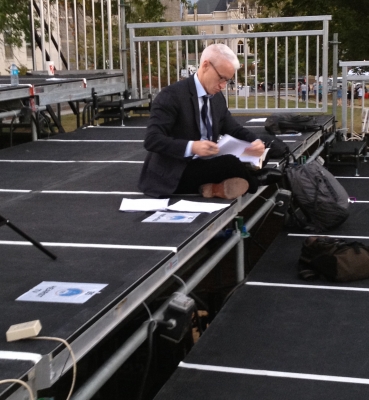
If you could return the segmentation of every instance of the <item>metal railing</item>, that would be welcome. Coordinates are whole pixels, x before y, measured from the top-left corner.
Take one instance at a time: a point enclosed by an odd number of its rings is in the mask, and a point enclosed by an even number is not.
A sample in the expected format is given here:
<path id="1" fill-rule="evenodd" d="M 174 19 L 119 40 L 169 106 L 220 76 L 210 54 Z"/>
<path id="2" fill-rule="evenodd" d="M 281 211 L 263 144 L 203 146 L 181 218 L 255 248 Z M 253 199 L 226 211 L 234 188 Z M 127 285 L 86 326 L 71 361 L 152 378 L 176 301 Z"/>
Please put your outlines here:
<path id="1" fill-rule="evenodd" d="M 125 42 L 124 29 L 120 29 L 125 25 L 124 14 L 124 4 L 117 0 L 79 0 L 30 0 L 31 12 L 31 19 L 33 59 L 33 70 L 46 70 L 46 61 L 54 61 L 57 70 L 122 69 L 123 59 L 125 52 Z"/>
<path id="2" fill-rule="evenodd" d="M 236 72 L 234 88 L 227 86 L 225 93 L 229 108 L 234 112 L 269 113 L 274 110 L 281 112 L 326 112 L 328 88 L 328 27 L 331 16 L 316 16 L 277 18 L 257 18 L 226 20 L 192 21 L 128 24 L 129 36 L 129 48 L 126 38 L 124 1 L 119 0 L 30 0 L 32 6 L 31 21 L 33 32 L 33 70 L 46 70 L 46 61 L 54 61 L 57 70 L 79 70 L 124 69 L 126 82 L 131 81 L 132 97 L 145 98 L 147 93 L 154 94 L 163 87 L 186 77 L 190 66 L 197 68 L 203 48 L 212 43 L 226 43 L 238 54 L 242 67 Z M 307 83 L 322 87 L 309 95 L 309 89 L 305 100 L 301 102 L 298 83 L 301 76 L 306 77 Z M 292 29 L 283 31 L 273 31 L 274 24 L 283 24 Z M 183 28 L 191 28 L 196 34 L 182 34 Z M 253 32 L 248 30 L 247 26 L 254 26 Z M 127 59 L 131 68 L 127 70 Z M 318 29 L 309 29 L 312 25 Z M 191 52 L 194 56 L 190 61 Z"/>
<path id="3" fill-rule="evenodd" d="M 189 48 L 193 47 L 195 70 L 199 63 L 202 49 L 212 43 L 226 43 L 235 51 L 241 40 L 244 52 L 238 55 L 243 66 L 235 75 L 235 90 L 227 87 L 225 92 L 229 107 L 233 112 L 268 113 L 276 109 L 280 112 L 327 112 L 328 76 L 328 26 L 331 16 L 309 16 L 307 17 L 269 18 L 230 20 L 220 20 L 184 22 L 149 23 L 128 24 L 130 43 L 130 56 L 132 90 L 133 96 L 142 96 L 146 91 L 153 95 L 163 87 L 186 77 L 190 67 Z M 248 24 L 261 25 L 265 31 L 229 33 L 235 31 L 229 28 L 227 33 L 206 34 L 202 30 L 200 34 L 181 34 L 181 29 L 188 26 L 197 29 L 202 26 L 213 26 L 213 31 L 217 33 L 217 26 L 247 26 Z M 305 101 L 299 101 L 298 78 L 302 75 L 308 79 L 310 71 L 318 89 L 310 99 L 308 91 Z M 268 30 L 269 25 L 281 23 L 302 25 L 321 22 L 321 29 L 293 30 L 280 32 Z M 258 77 L 262 77 L 265 91 L 261 92 Z M 294 89 L 289 89 L 290 81 L 295 82 Z M 250 76 L 250 62 L 253 67 L 253 76 Z M 275 90 L 267 90 L 269 85 Z"/>
<path id="4" fill-rule="evenodd" d="M 362 130 L 362 135 L 357 135 L 354 128 L 355 112 L 355 100 L 354 96 L 356 83 L 360 83 L 363 90 L 362 92 L 361 111 L 362 119 L 365 114 L 364 111 L 365 86 L 369 81 L 369 75 L 348 75 L 349 69 L 356 67 L 369 67 L 369 61 L 340 61 L 338 66 L 342 67 L 342 129 L 346 137 L 349 130 L 352 138 L 362 139 L 365 134 L 366 127 L 363 119 Z M 350 128 L 348 128 L 348 110 L 349 108 L 350 120 Z"/>

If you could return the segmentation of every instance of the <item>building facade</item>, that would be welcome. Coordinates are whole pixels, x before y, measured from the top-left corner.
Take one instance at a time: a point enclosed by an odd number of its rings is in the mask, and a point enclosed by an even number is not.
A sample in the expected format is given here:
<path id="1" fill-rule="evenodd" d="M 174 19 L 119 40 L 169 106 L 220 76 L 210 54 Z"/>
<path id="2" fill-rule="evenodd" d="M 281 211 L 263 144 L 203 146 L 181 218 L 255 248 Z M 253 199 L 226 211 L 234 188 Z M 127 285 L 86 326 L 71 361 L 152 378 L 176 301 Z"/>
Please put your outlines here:
<path id="1" fill-rule="evenodd" d="M 261 8 L 256 1 L 237 1 L 229 2 L 226 0 L 200 0 L 184 11 L 183 18 L 185 21 L 234 20 L 257 18 L 261 12 Z M 226 34 L 248 32 L 253 30 L 253 24 L 236 24 L 226 25 L 218 24 L 220 25 L 208 26 L 206 25 L 197 27 L 200 34 Z M 246 42 L 238 39 L 229 39 L 227 45 L 238 55 L 251 54 Z"/>

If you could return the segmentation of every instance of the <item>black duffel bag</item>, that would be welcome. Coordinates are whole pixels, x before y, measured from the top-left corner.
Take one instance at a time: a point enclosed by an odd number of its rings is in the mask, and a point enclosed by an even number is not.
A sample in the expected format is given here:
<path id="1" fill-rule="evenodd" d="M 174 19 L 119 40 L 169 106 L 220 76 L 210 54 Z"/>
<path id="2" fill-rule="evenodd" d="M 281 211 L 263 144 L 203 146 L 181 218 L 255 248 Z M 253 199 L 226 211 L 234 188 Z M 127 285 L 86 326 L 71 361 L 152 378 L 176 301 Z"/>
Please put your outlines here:
<path id="1" fill-rule="evenodd" d="M 320 125 L 317 125 L 316 118 L 311 116 L 306 115 L 283 113 L 276 113 L 270 115 L 265 122 L 265 129 L 270 133 L 274 135 L 278 134 L 282 134 L 292 132 L 299 132 L 314 131 L 320 129 Z"/>
<path id="2" fill-rule="evenodd" d="M 301 268 L 298 276 L 305 280 L 312 280 L 322 278 L 329 281 L 344 282 L 364 279 L 369 278 L 369 247 L 357 241 L 349 242 L 340 238 L 334 238 L 326 236 L 310 236 L 303 242 L 299 261 Z"/>

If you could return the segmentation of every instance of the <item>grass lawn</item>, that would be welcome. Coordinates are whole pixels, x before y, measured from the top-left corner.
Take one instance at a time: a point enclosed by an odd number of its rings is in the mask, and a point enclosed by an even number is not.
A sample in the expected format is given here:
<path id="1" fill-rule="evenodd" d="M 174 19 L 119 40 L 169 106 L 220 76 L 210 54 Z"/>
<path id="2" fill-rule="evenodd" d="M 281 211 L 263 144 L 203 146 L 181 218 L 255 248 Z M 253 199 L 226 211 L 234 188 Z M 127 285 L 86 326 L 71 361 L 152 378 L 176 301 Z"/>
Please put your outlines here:
<path id="1" fill-rule="evenodd" d="M 297 107 L 302 108 L 306 108 L 306 103 L 301 101 L 296 104 L 296 100 L 289 98 L 287 101 L 288 103 L 286 107 L 286 101 L 285 97 L 280 98 L 279 107 L 275 109 L 275 98 L 271 96 L 265 96 L 264 92 L 260 92 L 257 97 L 251 96 L 247 98 L 247 110 L 255 110 L 255 113 L 249 115 L 253 115 L 257 113 L 257 108 L 261 109 L 267 107 L 271 108 L 270 112 L 278 112 L 278 108 L 295 108 Z M 362 114 L 361 103 L 359 100 L 355 100 L 353 112 L 353 124 L 354 132 L 361 133 L 362 129 Z M 246 102 L 244 97 L 238 96 L 236 105 L 236 100 L 235 96 L 229 96 L 229 108 L 245 108 L 245 104 Z M 337 106 L 336 120 L 337 122 L 337 128 L 341 128 L 342 118 L 342 106 Z M 351 133 L 351 107 L 347 107 L 347 127 Z M 308 104 L 308 108 L 317 108 L 315 99 L 309 99 Z M 331 115 L 332 113 L 332 108 L 331 99 L 328 97 L 328 110 L 326 114 Z M 369 99 L 365 99 L 364 103 L 364 107 L 369 108 Z"/>
<path id="2" fill-rule="evenodd" d="M 75 115 L 73 114 L 67 114 L 61 116 L 61 123 L 66 132 L 72 132 L 77 129 L 77 120 Z"/>

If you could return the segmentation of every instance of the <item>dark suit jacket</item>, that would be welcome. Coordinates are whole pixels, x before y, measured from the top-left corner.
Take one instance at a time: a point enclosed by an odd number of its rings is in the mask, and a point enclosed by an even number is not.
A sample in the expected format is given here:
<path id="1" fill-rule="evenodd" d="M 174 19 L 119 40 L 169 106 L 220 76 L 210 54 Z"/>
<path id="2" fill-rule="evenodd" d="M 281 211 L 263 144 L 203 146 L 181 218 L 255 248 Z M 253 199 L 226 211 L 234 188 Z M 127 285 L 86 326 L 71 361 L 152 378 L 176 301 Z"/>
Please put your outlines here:
<path id="1" fill-rule="evenodd" d="M 157 96 L 153 102 L 144 145 L 148 153 L 139 180 L 139 188 L 146 194 L 154 197 L 167 196 L 173 193 L 176 189 L 184 169 L 192 157 L 184 157 L 187 144 L 190 140 L 196 141 L 201 139 L 200 126 L 200 115 L 197 92 L 193 75 L 186 79 L 164 88 Z M 226 105 L 226 100 L 221 92 L 210 99 L 212 118 L 213 141 L 217 142 L 219 135 L 229 134 L 237 138 L 251 142 L 257 139 L 255 135 L 238 124 L 232 117 Z"/>

